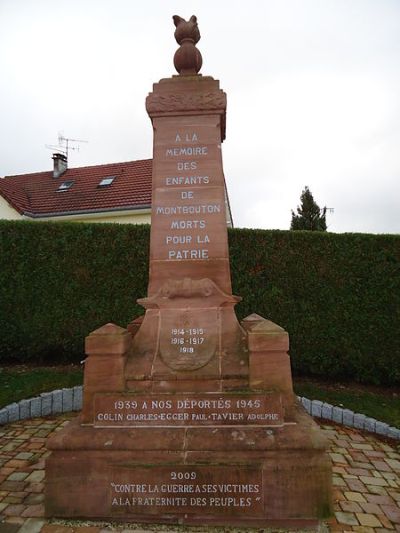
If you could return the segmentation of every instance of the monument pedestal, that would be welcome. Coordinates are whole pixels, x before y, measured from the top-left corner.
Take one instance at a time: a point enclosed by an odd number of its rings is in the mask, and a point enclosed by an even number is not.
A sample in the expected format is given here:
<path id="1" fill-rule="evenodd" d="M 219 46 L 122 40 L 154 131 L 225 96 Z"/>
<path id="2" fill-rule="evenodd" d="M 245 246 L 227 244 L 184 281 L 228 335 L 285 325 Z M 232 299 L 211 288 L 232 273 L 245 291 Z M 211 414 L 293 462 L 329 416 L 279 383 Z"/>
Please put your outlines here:
<path id="1" fill-rule="evenodd" d="M 249 348 L 249 368 L 247 385 L 234 379 L 143 380 L 145 392 L 121 387 L 124 377 L 123 361 L 128 361 L 131 348 L 129 332 L 110 323 L 87 337 L 88 358 L 86 363 L 84 406 L 81 416 L 49 440 L 48 445 L 52 452 L 46 463 L 46 514 L 50 516 L 165 523 L 264 526 L 311 526 L 331 514 L 331 463 L 326 451 L 326 444 L 317 425 L 297 402 L 291 388 L 290 367 L 287 353 L 288 335 L 282 329 L 254 314 L 242 321 Z"/>
<path id="2" fill-rule="evenodd" d="M 282 328 L 254 314 L 239 324 L 233 308 L 240 299 L 232 294 L 226 224 L 226 189 L 222 166 L 221 143 L 225 136 L 226 96 L 215 79 L 197 74 L 202 59 L 194 45 L 200 37 L 195 16 L 188 22 L 175 16 L 176 37 L 181 46 L 174 58 L 181 75 L 159 81 L 145 102 L 154 128 L 152 213 L 148 296 L 138 301 L 145 309 L 145 316 L 132 322 L 126 330 L 109 323 L 87 336 L 82 416 L 47 441 L 51 454 L 46 462 L 46 515 L 51 516 L 191 524 L 251 525 L 306 525 L 315 523 L 331 513 L 331 465 L 320 430 L 297 402 L 293 392 L 288 347 L 288 335 Z"/>

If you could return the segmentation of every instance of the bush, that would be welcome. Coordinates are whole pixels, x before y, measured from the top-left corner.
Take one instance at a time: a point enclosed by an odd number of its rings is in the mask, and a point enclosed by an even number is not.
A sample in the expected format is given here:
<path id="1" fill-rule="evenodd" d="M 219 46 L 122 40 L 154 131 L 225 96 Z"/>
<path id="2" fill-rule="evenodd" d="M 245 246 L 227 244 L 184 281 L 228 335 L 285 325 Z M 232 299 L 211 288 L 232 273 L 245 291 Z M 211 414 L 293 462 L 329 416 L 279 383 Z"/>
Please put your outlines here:
<path id="1" fill-rule="evenodd" d="M 239 318 L 255 312 L 283 326 L 290 334 L 292 364 L 295 373 L 338 379 L 349 379 L 372 384 L 400 384 L 400 236 L 253 230 L 234 229 L 229 231 L 231 265 L 234 293 L 244 298 L 237 308 Z M 15 222 L 0 221 L 0 359 L 4 362 L 72 362 L 82 359 L 84 338 L 91 331 L 108 321 L 124 326 L 144 311 L 135 301 L 147 294 L 149 234 L 149 226 L 108 224 Z"/>

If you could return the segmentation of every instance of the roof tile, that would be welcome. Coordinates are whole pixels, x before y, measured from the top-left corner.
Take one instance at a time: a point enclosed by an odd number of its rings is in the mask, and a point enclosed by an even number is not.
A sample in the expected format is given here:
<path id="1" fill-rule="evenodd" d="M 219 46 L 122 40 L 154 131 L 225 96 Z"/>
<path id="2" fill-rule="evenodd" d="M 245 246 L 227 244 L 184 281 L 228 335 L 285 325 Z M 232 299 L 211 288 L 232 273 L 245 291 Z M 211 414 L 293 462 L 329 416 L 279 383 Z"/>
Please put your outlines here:
<path id="1" fill-rule="evenodd" d="M 51 171 L 11 176 L 7 176 L 0 180 L 0 193 L 19 213 L 33 216 L 58 215 L 70 212 L 89 212 L 95 210 L 124 209 L 134 207 L 151 206 L 152 159 L 135 161 L 74 168 L 70 168 L 58 178 L 54 178 Z M 104 187 L 98 187 L 101 180 L 109 176 L 117 176 L 112 184 Z M 67 190 L 59 191 L 59 186 L 65 181 L 74 181 L 73 186 Z"/>

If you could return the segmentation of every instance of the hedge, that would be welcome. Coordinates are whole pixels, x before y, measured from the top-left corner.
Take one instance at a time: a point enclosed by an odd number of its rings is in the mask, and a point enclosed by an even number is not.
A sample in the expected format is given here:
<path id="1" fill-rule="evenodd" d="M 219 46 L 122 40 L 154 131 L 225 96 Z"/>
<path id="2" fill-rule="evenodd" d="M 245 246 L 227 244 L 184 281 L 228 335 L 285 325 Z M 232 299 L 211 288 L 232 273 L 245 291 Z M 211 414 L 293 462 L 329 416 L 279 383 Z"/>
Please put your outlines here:
<path id="1" fill-rule="evenodd" d="M 292 366 L 295 374 L 358 381 L 363 383 L 395 385 L 400 383 L 400 236 L 236 229 L 229 232 L 233 293 L 244 297 L 236 309 L 239 319 L 254 312 L 272 320 L 287 330 L 290 334 Z M 84 338 L 89 332 L 109 321 L 124 326 L 144 311 L 135 301 L 147 294 L 149 227 L 133 225 L 0 221 L 0 362 L 5 363 L 48 363 L 74 362 L 82 359 Z"/>

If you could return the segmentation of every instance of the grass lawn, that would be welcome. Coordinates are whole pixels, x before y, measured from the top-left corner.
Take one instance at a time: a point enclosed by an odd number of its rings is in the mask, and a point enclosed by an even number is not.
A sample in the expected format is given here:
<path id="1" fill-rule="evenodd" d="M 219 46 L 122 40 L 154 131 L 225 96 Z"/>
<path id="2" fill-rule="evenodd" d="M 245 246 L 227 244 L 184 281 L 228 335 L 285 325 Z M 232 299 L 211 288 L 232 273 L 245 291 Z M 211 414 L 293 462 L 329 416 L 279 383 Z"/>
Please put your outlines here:
<path id="1" fill-rule="evenodd" d="M 337 406 L 344 407 L 388 423 L 400 429 L 400 393 L 392 389 L 388 389 L 362 386 L 357 384 L 341 384 L 324 382 L 303 378 L 294 378 L 294 384 L 295 392 L 312 400 L 317 399 Z M 83 367 L 71 365 L 61 367 L 37 367 L 17 366 L 0 369 L 0 408 L 10 403 L 36 396 L 43 392 L 72 387 L 83 383 Z"/>
<path id="2" fill-rule="evenodd" d="M 62 367 L 30 367 L 22 366 L 8 367 L 0 370 L 0 408 L 11 403 L 36 396 L 43 392 L 49 392 L 58 389 L 69 388 L 83 383 L 83 368 L 71 365 Z"/>

